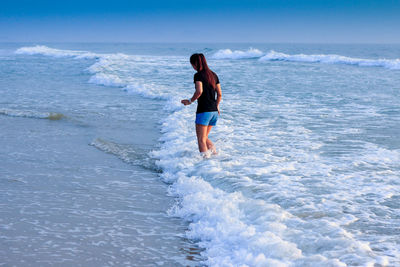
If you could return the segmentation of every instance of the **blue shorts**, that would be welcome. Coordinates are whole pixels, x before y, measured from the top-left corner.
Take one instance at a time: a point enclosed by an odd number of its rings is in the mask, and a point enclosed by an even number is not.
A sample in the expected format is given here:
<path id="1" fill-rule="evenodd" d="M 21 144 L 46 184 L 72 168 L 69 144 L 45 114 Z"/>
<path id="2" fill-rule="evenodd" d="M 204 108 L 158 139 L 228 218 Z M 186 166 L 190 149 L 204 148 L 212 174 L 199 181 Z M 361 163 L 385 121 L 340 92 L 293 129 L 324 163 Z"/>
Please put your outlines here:
<path id="1" fill-rule="evenodd" d="M 197 113 L 196 115 L 196 119 L 195 123 L 198 124 L 208 126 L 215 126 L 218 119 L 218 111 L 213 111 L 215 112 L 209 112 Z"/>

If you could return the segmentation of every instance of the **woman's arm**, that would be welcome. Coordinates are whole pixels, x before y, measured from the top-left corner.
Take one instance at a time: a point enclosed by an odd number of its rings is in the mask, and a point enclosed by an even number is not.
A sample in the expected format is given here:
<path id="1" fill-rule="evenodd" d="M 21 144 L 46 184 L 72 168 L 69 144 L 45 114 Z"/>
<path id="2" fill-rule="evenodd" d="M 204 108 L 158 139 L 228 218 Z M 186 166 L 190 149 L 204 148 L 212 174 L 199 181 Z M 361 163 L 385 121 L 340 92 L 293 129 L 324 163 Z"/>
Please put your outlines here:
<path id="1" fill-rule="evenodd" d="M 217 98 L 216 103 L 217 101 L 218 114 L 220 114 L 220 110 L 219 105 L 221 101 L 222 97 L 222 93 L 220 84 L 217 84 L 216 93 L 217 91 Z"/>
<path id="2" fill-rule="evenodd" d="M 200 97 L 203 91 L 202 81 L 196 81 L 195 86 L 195 91 L 192 97 L 188 100 L 181 100 L 181 103 L 185 105 L 189 105 L 193 102 Z"/>

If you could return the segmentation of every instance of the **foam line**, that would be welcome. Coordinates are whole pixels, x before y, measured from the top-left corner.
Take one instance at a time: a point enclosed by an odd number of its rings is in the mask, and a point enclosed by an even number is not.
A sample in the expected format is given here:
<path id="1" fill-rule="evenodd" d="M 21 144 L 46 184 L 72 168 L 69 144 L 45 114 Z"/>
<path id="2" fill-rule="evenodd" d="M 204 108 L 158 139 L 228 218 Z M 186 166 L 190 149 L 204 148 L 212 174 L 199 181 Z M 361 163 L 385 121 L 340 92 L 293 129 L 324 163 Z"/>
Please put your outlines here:
<path id="1" fill-rule="evenodd" d="M 337 64 L 354 65 L 362 67 L 382 67 L 395 70 L 400 69 L 400 59 L 369 59 L 355 58 L 338 55 L 332 54 L 325 55 L 325 54 L 308 55 L 304 54 L 289 55 L 289 54 L 282 53 L 271 50 L 271 51 L 259 59 L 261 61 L 279 61 L 302 62 L 316 63 Z"/>
<path id="2" fill-rule="evenodd" d="M 296 54 L 292 55 L 279 52 L 272 50 L 265 54 L 261 51 L 250 47 L 247 51 L 224 49 L 219 50 L 214 54 L 212 56 L 213 59 L 233 59 L 231 60 L 257 58 L 261 61 L 277 61 L 300 62 L 314 63 L 337 64 L 351 65 L 363 67 L 381 67 L 394 70 L 400 70 L 400 59 L 368 59 L 347 57 L 345 56 L 333 54 Z"/>
<path id="3" fill-rule="evenodd" d="M 217 59 L 241 59 L 254 58 L 258 58 L 262 56 L 263 54 L 260 50 L 252 48 L 250 48 L 246 51 L 235 50 L 233 51 L 230 49 L 223 49 L 216 52 L 212 57 L 212 58 Z"/>
<path id="4" fill-rule="evenodd" d="M 82 58 L 86 58 L 90 59 L 94 58 L 98 58 L 97 54 L 85 51 L 81 51 L 65 50 L 50 48 L 46 46 L 40 45 L 35 45 L 37 46 L 29 47 L 22 47 L 16 50 L 15 53 L 17 54 L 36 55 L 40 55 L 58 57 L 67 57 Z"/>

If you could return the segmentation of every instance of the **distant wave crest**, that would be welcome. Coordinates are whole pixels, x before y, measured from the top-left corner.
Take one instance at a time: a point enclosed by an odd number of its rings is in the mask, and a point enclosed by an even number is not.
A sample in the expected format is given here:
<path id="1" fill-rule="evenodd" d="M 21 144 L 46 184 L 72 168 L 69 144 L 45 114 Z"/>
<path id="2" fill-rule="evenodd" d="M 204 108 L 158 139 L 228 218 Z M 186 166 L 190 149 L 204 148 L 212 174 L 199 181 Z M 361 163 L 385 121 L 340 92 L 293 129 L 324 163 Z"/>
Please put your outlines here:
<path id="1" fill-rule="evenodd" d="M 368 59 L 354 58 L 338 55 L 333 54 L 323 55 L 325 54 L 313 55 L 299 54 L 293 55 L 277 52 L 272 50 L 264 56 L 259 59 L 261 61 L 272 61 L 277 60 L 281 61 L 302 62 L 318 63 L 337 64 L 344 64 L 362 66 L 369 66 L 382 67 L 390 69 L 400 69 L 400 59 Z"/>
<path id="2" fill-rule="evenodd" d="M 50 48 L 46 46 L 40 45 L 35 45 L 37 46 L 29 47 L 22 47 L 16 50 L 15 53 L 18 54 L 36 55 L 38 54 L 47 56 L 60 57 L 64 57 L 85 58 L 98 58 L 97 54 L 85 51 L 79 51 L 65 50 Z"/>
<path id="3" fill-rule="evenodd" d="M 233 51 L 229 49 L 223 49 L 216 52 L 212 57 L 212 58 L 217 59 L 235 59 L 254 58 L 258 58 L 262 56 L 263 55 L 262 51 L 252 48 L 250 48 L 246 51 L 235 50 Z"/>
<path id="4" fill-rule="evenodd" d="M 400 59 L 369 59 L 355 58 L 332 54 L 314 54 L 310 55 L 304 54 L 296 54 L 292 55 L 279 52 L 272 50 L 265 54 L 257 49 L 250 48 L 249 50 L 245 51 L 225 49 L 220 50 L 215 53 L 211 58 L 218 59 L 236 59 L 257 58 L 261 61 L 277 61 L 300 62 L 316 63 L 335 64 L 339 64 L 352 65 L 364 67 L 370 66 L 371 67 L 383 67 L 388 69 L 399 70 L 400 68 Z"/>

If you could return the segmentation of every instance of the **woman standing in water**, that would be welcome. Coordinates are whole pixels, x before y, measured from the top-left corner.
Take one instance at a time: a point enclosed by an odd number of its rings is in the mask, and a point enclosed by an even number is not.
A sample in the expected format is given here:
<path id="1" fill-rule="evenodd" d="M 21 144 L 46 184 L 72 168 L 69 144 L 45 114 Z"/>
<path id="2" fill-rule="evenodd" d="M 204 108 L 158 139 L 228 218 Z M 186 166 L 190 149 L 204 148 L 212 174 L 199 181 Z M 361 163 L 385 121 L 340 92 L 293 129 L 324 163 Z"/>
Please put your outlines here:
<path id="1" fill-rule="evenodd" d="M 185 105 L 189 105 L 198 99 L 198 104 L 196 114 L 196 131 L 199 150 L 203 157 L 208 158 L 212 152 L 213 155 L 217 153 L 214 145 L 208 137 L 212 127 L 216 125 L 217 120 L 220 113 L 219 105 L 222 97 L 220 83 L 217 75 L 209 69 L 205 58 L 203 54 L 199 54 L 195 53 L 190 58 L 190 62 L 192 66 L 197 72 L 194 76 L 195 90 L 194 94 L 190 99 L 182 100 L 181 103 Z"/>

